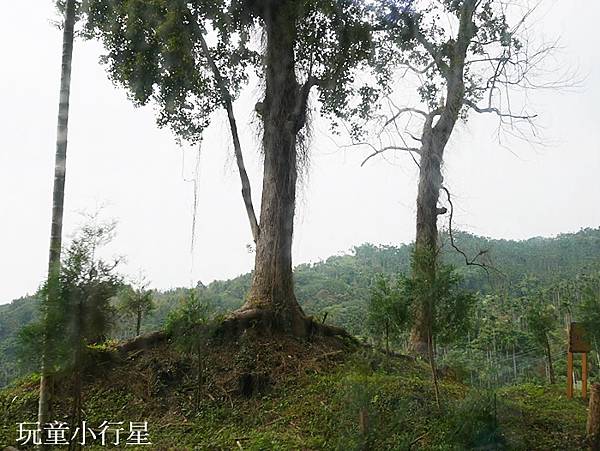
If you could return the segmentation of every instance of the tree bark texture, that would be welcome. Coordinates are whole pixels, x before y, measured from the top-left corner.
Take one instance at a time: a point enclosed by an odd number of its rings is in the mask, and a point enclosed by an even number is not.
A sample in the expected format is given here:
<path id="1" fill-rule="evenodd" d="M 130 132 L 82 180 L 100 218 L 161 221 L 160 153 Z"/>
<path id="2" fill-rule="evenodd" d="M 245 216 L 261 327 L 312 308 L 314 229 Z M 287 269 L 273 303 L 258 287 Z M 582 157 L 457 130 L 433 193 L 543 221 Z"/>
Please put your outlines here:
<path id="1" fill-rule="evenodd" d="M 267 311 L 276 325 L 286 331 L 299 335 L 305 335 L 306 323 L 304 314 L 295 297 L 292 268 L 292 244 L 297 175 L 297 158 L 296 147 L 300 121 L 297 110 L 302 92 L 296 78 L 294 48 L 296 37 L 294 10 L 290 1 L 269 3 L 262 13 L 267 35 L 266 56 L 265 96 L 262 109 L 264 166 L 260 221 L 260 231 L 256 244 L 255 266 L 252 285 L 242 311 L 255 310 Z"/>
<path id="2" fill-rule="evenodd" d="M 437 204 L 442 183 L 441 169 L 443 154 L 443 148 L 437 147 L 434 142 L 433 131 L 429 130 L 423 137 L 427 139 L 422 146 L 419 173 L 419 181 L 417 199 L 417 216 L 415 250 L 413 265 L 413 276 L 421 279 L 432 285 L 435 283 L 437 260 L 436 256 L 438 249 Z M 423 293 L 420 299 L 417 299 L 417 306 L 411 335 L 410 346 L 412 352 L 424 356 L 428 354 L 429 332 L 432 328 L 434 299 L 427 293 Z"/>
<path id="3" fill-rule="evenodd" d="M 60 257 L 62 242 L 62 228 L 66 166 L 70 87 L 75 22 L 76 18 L 75 9 L 75 0 L 67 0 L 65 7 L 65 19 L 63 33 L 63 42 L 59 104 L 55 161 L 51 233 L 49 252 L 48 277 L 48 297 L 47 301 L 49 305 L 56 301 L 59 294 Z M 48 422 L 50 399 L 48 376 L 49 365 L 46 352 L 42 351 L 42 356 L 39 400 L 38 409 L 38 421 L 42 426 Z"/>

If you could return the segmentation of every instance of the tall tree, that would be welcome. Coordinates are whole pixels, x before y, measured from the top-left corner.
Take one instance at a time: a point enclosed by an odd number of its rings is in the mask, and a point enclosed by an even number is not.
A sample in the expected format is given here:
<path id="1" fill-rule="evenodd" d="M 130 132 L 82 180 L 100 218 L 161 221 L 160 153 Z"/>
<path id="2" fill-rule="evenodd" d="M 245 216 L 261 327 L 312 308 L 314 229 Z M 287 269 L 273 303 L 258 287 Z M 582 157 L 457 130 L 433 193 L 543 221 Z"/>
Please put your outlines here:
<path id="1" fill-rule="evenodd" d="M 108 51 L 105 57 L 111 77 L 129 89 L 138 105 L 154 99 L 159 105 L 158 125 L 169 125 L 181 139 L 198 142 L 213 110 L 224 106 L 227 111 L 242 183 L 242 193 L 256 245 L 255 265 L 252 286 L 243 307 L 228 320 L 235 328 L 244 327 L 251 320 L 258 320 L 297 335 L 305 335 L 313 326 L 300 307 L 294 295 L 291 253 L 298 173 L 306 156 L 306 126 L 311 90 L 318 89 L 322 113 L 345 118 L 355 113 L 364 115 L 365 101 L 351 107 L 349 100 L 356 92 L 366 97 L 373 92 L 354 81 L 353 70 L 368 58 L 371 50 L 367 8 L 363 2 L 354 0 L 252 0 L 189 2 L 178 0 L 91 0 L 88 27 L 90 35 L 100 38 Z M 263 180 L 259 223 L 254 216 L 247 177 L 245 173 L 232 103 L 248 79 L 252 68 L 259 74 L 264 87 L 264 98 L 255 105 L 262 127 Z M 264 39 L 262 49 L 258 41 L 259 35 Z"/>
<path id="2" fill-rule="evenodd" d="M 75 23 L 76 21 L 76 0 L 66 0 L 64 7 L 63 42 L 57 133 L 51 228 L 51 233 L 49 253 L 48 276 L 47 305 L 57 304 L 60 294 L 59 281 L 61 264 L 60 260 L 62 240 L 62 230 L 66 167 L 70 88 Z M 46 350 L 42 348 L 42 356 L 38 416 L 38 421 L 42 428 L 48 421 L 48 416 L 50 401 L 50 389 L 48 379 L 48 364 L 46 360 Z"/>
<path id="3" fill-rule="evenodd" d="M 542 61 L 554 47 L 544 44 L 534 50 L 523 35 L 531 12 L 518 3 L 493 0 L 444 0 L 422 4 L 405 0 L 386 0 L 379 5 L 380 27 L 388 32 L 379 47 L 380 70 L 388 79 L 397 76 L 395 70 L 401 69 L 406 78 L 416 82 L 422 106 L 414 107 L 396 106 L 393 100 L 389 100 L 390 114 L 384 117 L 377 137 L 380 145 L 373 147 L 374 152 L 364 160 L 388 151 L 409 152 L 418 166 L 419 174 L 417 201 L 415 256 L 412 269 L 413 275 L 435 283 L 436 266 L 440 247 L 438 240 L 438 216 L 447 213 L 447 208 L 438 206 L 440 191 L 445 190 L 452 215 L 450 192 L 444 187 L 442 172 L 444 153 L 458 120 L 467 117 L 469 112 L 496 114 L 502 124 L 509 127 L 513 133 L 519 133 L 519 124 L 530 125 L 533 118 L 519 102 L 510 103 L 509 96 L 512 89 L 536 87 L 534 79 Z M 427 352 L 435 299 L 426 296 L 421 299 L 411 338 L 411 346 L 416 353 L 423 354 Z M 560 86 L 560 80 L 543 86 Z M 465 255 L 466 264 L 477 263 Z M 515 25 L 510 25 L 509 18 L 517 17 Z"/>

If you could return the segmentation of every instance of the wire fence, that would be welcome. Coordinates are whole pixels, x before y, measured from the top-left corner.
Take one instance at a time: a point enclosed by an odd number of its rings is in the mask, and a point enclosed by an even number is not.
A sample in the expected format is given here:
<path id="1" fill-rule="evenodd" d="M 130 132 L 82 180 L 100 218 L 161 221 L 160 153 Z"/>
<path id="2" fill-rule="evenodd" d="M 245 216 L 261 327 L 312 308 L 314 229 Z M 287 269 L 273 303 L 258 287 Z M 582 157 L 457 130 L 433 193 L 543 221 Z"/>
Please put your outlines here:
<path id="1" fill-rule="evenodd" d="M 503 351 L 499 352 L 475 350 L 468 351 L 462 350 L 456 350 L 441 355 L 439 360 L 441 368 L 450 368 L 456 377 L 475 387 L 489 389 L 493 389 L 508 385 L 527 383 L 533 383 L 566 382 L 567 374 L 567 350 L 554 351 L 549 359 L 545 351 L 536 347 L 532 347 L 514 352 Z M 597 352 L 593 351 L 588 355 L 588 380 L 593 381 L 600 378 L 600 357 Z M 582 379 L 581 364 L 576 353 L 573 377 L 574 377 L 574 386 L 579 387 Z"/>

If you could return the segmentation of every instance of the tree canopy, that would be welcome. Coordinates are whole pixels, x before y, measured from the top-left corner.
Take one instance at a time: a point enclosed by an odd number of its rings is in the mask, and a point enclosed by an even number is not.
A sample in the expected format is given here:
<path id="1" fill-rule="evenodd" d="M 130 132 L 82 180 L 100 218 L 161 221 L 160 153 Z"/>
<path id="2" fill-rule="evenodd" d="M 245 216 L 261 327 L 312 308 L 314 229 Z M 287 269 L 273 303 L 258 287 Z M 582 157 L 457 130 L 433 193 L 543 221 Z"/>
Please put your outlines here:
<path id="1" fill-rule="evenodd" d="M 312 86 L 317 87 L 322 111 L 333 116 L 349 117 L 349 104 L 355 95 L 361 93 L 367 96 L 369 90 L 355 80 L 356 68 L 367 68 L 366 62 L 372 51 L 370 14 L 366 2 L 309 0 L 279 2 L 265 1 L 222 1 L 185 2 L 180 0 L 90 0 L 86 26 L 86 36 L 101 39 L 107 50 L 101 61 L 106 65 L 112 80 L 127 88 L 132 100 L 139 106 L 153 101 L 158 107 L 158 125 L 171 127 L 179 138 L 193 142 L 197 141 L 209 123 L 211 114 L 222 106 L 224 94 L 211 68 L 210 59 L 217 66 L 228 95 L 234 100 L 253 75 L 265 79 L 264 33 L 268 33 L 268 19 L 278 10 L 294 24 L 287 30 L 294 45 L 294 67 L 303 84 L 299 92 L 297 129 L 301 129 L 305 121 L 304 110 Z M 209 54 L 204 53 L 202 40 L 209 43 Z M 357 114 L 360 109 L 356 104 L 351 110 Z"/>

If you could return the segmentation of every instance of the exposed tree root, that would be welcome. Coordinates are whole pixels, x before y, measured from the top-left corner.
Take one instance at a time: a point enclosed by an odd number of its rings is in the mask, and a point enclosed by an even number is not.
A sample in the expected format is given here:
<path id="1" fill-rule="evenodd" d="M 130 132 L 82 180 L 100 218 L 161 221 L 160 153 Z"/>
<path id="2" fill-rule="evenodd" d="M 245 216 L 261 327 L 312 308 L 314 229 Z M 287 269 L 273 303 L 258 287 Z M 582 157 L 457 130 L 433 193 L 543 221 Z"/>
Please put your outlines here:
<path id="1" fill-rule="evenodd" d="M 292 373 L 301 374 L 310 369 L 317 371 L 340 359 L 352 348 L 356 349 L 359 342 L 342 328 L 316 321 L 313 317 L 305 316 L 300 310 L 286 317 L 279 316 L 269 309 L 255 308 L 235 311 L 222 321 L 214 331 L 211 346 L 204 351 L 204 358 L 211 363 L 204 366 L 210 368 L 203 377 L 208 378 L 203 391 L 212 386 L 218 390 L 210 395 L 214 397 L 238 395 L 247 398 L 263 392 L 287 374 Z M 158 331 L 133 338 L 116 347 L 118 362 L 143 362 L 164 347 L 171 338 L 167 332 Z M 218 366 L 223 368 L 212 373 Z"/>
<path id="2" fill-rule="evenodd" d="M 250 329 L 256 332 L 269 335 L 275 333 L 287 333 L 293 336 L 309 338 L 315 336 L 336 337 L 348 339 L 356 343 L 356 339 L 342 328 L 336 326 L 324 324 L 317 321 L 311 316 L 305 316 L 299 313 L 287 318 L 282 318 L 271 310 L 261 309 L 247 309 L 234 312 L 224 320 L 218 328 L 216 333 L 217 337 L 226 338 L 231 338 L 238 337 L 246 331 Z"/>

